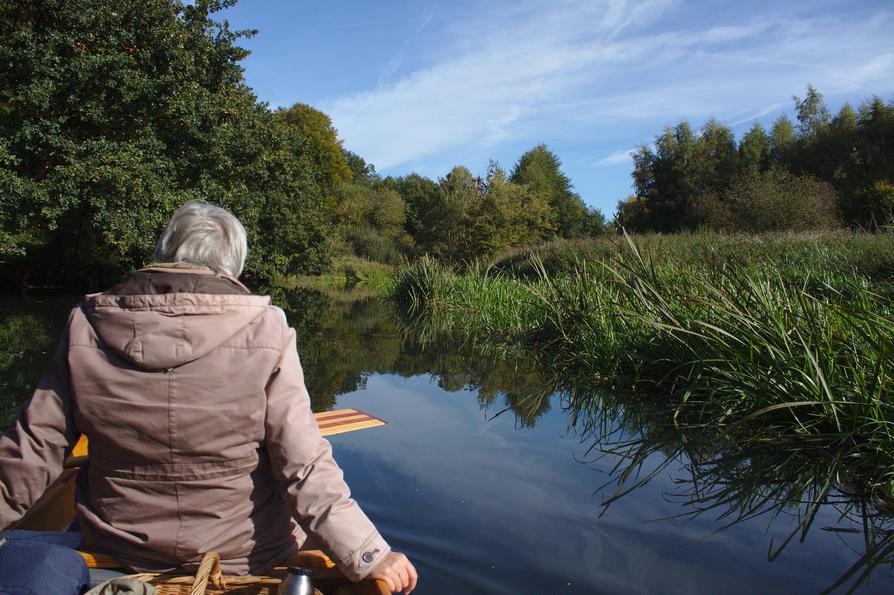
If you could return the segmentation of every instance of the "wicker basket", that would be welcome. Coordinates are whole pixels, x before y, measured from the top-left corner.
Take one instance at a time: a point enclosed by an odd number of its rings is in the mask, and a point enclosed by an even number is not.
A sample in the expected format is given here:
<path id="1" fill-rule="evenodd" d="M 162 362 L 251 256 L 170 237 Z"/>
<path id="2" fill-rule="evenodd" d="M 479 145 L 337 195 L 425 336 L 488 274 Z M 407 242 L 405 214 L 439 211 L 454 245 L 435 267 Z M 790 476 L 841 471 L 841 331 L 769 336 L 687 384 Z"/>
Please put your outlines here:
<path id="1" fill-rule="evenodd" d="M 275 595 L 283 576 L 222 576 L 219 554 L 210 551 L 203 558 L 194 577 L 178 575 L 151 573 L 134 574 L 127 577 L 142 580 L 153 585 L 158 595 L 210 595 L 214 594 Z M 315 590 L 315 595 L 323 595 L 319 590 Z"/>

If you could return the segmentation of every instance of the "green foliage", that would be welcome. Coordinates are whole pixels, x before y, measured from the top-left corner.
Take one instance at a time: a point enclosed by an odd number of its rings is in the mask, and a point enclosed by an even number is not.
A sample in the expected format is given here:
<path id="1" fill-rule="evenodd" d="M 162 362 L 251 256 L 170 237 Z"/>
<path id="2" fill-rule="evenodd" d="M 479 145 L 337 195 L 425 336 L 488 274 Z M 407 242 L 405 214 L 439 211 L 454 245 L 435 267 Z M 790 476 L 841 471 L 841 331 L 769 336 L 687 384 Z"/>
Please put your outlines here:
<path id="1" fill-rule="evenodd" d="M 542 143 L 523 154 L 515 165 L 511 175 L 511 182 L 527 186 L 534 199 L 548 205 L 553 213 L 549 224 L 556 230 L 556 234 L 562 237 L 577 237 L 585 235 L 587 231 L 587 213 L 586 206 L 581 199 L 574 191 L 570 180 L 560 169 L 560 159 Z"/>
<path id="2" fill-rule="evenodd" d="M 388 189 L 397 191 L 405 201 L 407 208 L 406 231 L 415 238 L 423 235 L 424 229 L 431 221 L 429 211 L 433 209 L 438 199 L 438 186 L 436 182 L 428 178 L 413 173 L 406 176 L 394 178 L 389 176 L 381 182 L 381 186 Z"/>
<path id="3" fill-rule="evenodd" d="M 542 200 L 541 196 L 534 192 L 529 187 L 508 180 L 504 171 L 497 163 L 492 161 L 489 166 L 488 172 L 483 191 L 473 204 L 469 212 L 470 242 L 471 254 L 477 258 L 488 257 L 509 246 L 539 242 L 552 235 L 551 214 L 549 204 Z"/>
<path id="4" fill-rule="evenodd" d="M 894 178 L 894 101 L 887 105 L 877 97 L 863 103 L 857 112 L 848 103 L 832 118 L 820 93 L 809 84 L 804 98 L 794 98 L 798 124 L 797 129 L 784 114 L 774 123 L 769 138 L 759 123 L 754 125 L 737 145 L 730 129 L 710 119 L 696 137 L 686 121 L 656 137 L 654 150 L 644 145 L 635 153 L 633 177 L 636 195 L 618 203 L 616 221 L 631 230 L 668 232 L 691 229 L 705 222 L 717 229 L 805 229 L 812 226 L 826 227 L 837 219 L 844 223 L 871 229 L 886 225 L 892 216 L 881 189 Z M 829 206 L 829 187 L 818 182 L 830 185 L 837 195 L 839 218 Z M 811 199 L 804 196 L 809 190 L 819 193 Z M 754 214 L 741 210 L 754 207 Z M 778 214 L 775 224 L 769 221 Z M 754 192 L 766 193 L 762 198 Z"/>
<path id="5" fill-rule="evenodd" d="M 696 150 L 695 136 L 688 122 L 682 122 L 673 128 L 667 128 L 656 140 L 655 152 L 645 145 L 639 147 L 633 156 L 635 166 L 633 175 L 637 201 L 630 201 L 625 213 L 617 218 L 633 229 L 650 229 L 658 231 L 675 231 L 687 224 L 689 205 L 694 189 L 693 163 Z"/>
<path id="6" fill-rule="evenodd" d="M 782 165 L 788 163 L 795 142 L 794 131 L 794 127 L 790 119 L 786 116 L 782 114 L 774 123 L 771 134 L 770 143 L 770 148 L 771 162 L 778 165 Z"/>
<path id="7" fill-rule="evenodd" d="M 733 178 L 731 186 L 721 193 L 712 188 L 697 196 L 692 209 L 698 221 L 715 230 L 732 231 L 739 230 L 752 233 L 779 231 L 799 231 L 833 229 L 840 225 L 837 194 L 831 185 L 810 175 L 796 176 L 776 167 L 763 171 L 753 171 Z"/>
<path id="8" fill-rule="evenodd" d="M 825 105 L 822 95 L 810 84 L 807 85 L 807 93 L 803 99 L 793 95 L 799 125 L 799 131 L 802 136 L 810 136 L 818 134 L 828 125 L 830 115 L 828 109 Z"/>
<path id="9" fill-rule="evenodd" d="M 741 170 L 754 172 L 768 168 L 770 163 L 770 139 L 763 128 L 759 123 L 755 123 L 742 140 L 738 148 L 740 166 Z"/>
<path id="10" fill-rule="evenodd" d="M 436 257 L 449 261 L 458 262 L 473 256 L 471 244 L 471 231 L 468 226 L 470 210 L 479 195 L 479 182 L 466 167 L 456 166 L 438 182 L 438 194 L 424 214 L 423 233 L 416 239 L 424 251 Z"/>
<path id="11" fill-rule="evenodd" d="M 291 145 L 300 150 L 299 158 L 306 157 L 312 164 L 319 192 L 324 195 L 330 195 L 338 185 L 352 179 L 352 172 L 329 116 L 305 104 L 298 103 L 287 109 L 279 109 L 274 114 L 277 122 L 296 138 Z"/>
<path id="12" fill-rule="evenodd" d="M 405 230 L 406 218 L 406 204 L 398 192 L 383 187 L 379 188 L 357 183 L 346 183 L 339 186 L 334 197 L 333 213 L 334 235 L 330 238 L 335 252 L 345 254 L 349 253 L 387 263 L 396 264 L 400 259 L 402 254 L 411 254 L 415 247 L 412 239 Z"/>
<path id="13" fill-rule="evenodd" d="M 868 228 L 873 229 L 894 223 L 894 185 L 885 180 L 878 180 L 868 187 L 861 190 L 857 193 L 852 204 L 853 208 L 850 214 L 852 219 L 861 222 L 866 222 Z"/>
<path id="14" fill-rule="evenodd" d="M 370 186 L 379 179 L 373 164 L 368 163 L 360 156 L 343 148 L 342 150 L 345 162 L 350 170 L 352 181 L 356 184 L 365 185 Z"/>
<path id="15" fill-rule="evenodd" d="M 0 61 L 10 66 L 0 71 L 0 227 L 0 246 L 5 257 L 17 257 L 27 270 L 44 270 L 47 276 L 74 269 L 84 278 L 102 268 L 112 277 L 149 259 L 154 241 L 171 212 L 186 200 L 200 198 L 231 208 L 247 227 L 250 243 L 249 274 L 258 276 L 319 270 L 327 263 L 323 231 L 320 163 L 314 159 L 312 142 L 275 118 L 246 87 L 239 62 L 248 53 L 236 44 L 241 34 L 212 19 L 213 13 L 233 3 L 201 1 L 189 5 L 165 0 L 106 2 L 91 0 L 30 2 L 0 3 Z"/>
<path id="16" fill-rule="evenodd" d="M 860 254 L 877 254 L 892 238 L 867 235 L 839 238 L 836 234 L 814 240 L 775 236 L 746 239 L 685 235 L 645 237 L 648 251 L 634 245 L 618 246 L 592 261 L 580 262 L 571 272 L 557 272 L 535 257 L 536 279 L 518 280 L 492 269 L 459 275 L 426 260 L 400 270 L 394 288 L 395 299 L 406 302 L 429 333 L 456 332 L 478 343 L 522 353 L 552 369 L 570 385 L 585 386 L 578 396 L 595 409 L 604 403 L 599 395 L 623 394 L 625 411 L 642 403 L 655 404 L 676 427 L 715 432 L 749 450 L 771 442 L 798 450 L 826 448 L 847 452 L 849 479 L 842 480 L 874 501 L 890 499 L 894 461 L 894 382 L 894 315 L 890 278 L 878 284 L 865 274 Z M 729 248 L 729 258 L 707 260 L 699 248 L 719 245 Z"/>

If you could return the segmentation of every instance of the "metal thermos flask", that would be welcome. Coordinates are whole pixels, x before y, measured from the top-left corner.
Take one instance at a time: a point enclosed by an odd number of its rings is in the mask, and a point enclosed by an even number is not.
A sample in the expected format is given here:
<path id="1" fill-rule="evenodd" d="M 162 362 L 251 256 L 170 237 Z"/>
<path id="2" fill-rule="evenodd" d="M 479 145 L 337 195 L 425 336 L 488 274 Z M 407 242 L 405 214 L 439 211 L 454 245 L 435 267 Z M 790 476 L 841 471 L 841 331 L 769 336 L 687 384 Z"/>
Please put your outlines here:
<path id="1" fill-rule="evenodd" d="M 288 567 L 288 574 L 280 584 L 277 595 L 314 595 L 314 589 L 311 578 L 312 574 L 312 570 L 296 567 Z"/>

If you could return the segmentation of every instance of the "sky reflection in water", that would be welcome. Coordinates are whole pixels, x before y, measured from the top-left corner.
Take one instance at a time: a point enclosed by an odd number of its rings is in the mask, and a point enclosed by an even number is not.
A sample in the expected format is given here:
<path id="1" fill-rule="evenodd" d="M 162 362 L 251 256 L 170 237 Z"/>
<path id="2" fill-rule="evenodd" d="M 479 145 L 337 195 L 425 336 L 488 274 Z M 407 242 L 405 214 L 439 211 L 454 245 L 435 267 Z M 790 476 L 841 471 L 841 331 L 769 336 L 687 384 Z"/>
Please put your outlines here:
<path id="1" fill-rule="evenodd" d="M 556 406 L 532 428 L 518 429 L 508 414 L 489 421 L 477 403 L 474 391 L 446 392 L 423 375 L 407 379 L 392 375 L 377 375 L 369 379 L 365 390 L 340 396 L 337 405 L 355 407 L 389 420 L 389 426 L 332 438 L 335 453 L 358 500 L 394 545 L 418 560 L 426 592 L 579 593 L 819 592 L 839 577 L 856 558 L 833 533 L 813 532 L 805 545 L 793 544 L 773 564 L 766 561 L 769 535 L 784 536 L 786 519 L 780 518 L 766 535 L 766 520 L 756 519 L 710 536 L 715 527 L 710 517 L 647 522 L 680 511 L 662 495 L 675 487 L 662 476 L 618 501 L 599 519 L 601 497 L 593 491 L 606 480 L 604 465 L 581 464 L 573 456 L 586 450 L 566 428 L 566 418 Z M 836 524 L 834 511 L 826 510 L 816 526 Z M 880 588 L 888 576 L 874 577 L 869 587 Z"/>

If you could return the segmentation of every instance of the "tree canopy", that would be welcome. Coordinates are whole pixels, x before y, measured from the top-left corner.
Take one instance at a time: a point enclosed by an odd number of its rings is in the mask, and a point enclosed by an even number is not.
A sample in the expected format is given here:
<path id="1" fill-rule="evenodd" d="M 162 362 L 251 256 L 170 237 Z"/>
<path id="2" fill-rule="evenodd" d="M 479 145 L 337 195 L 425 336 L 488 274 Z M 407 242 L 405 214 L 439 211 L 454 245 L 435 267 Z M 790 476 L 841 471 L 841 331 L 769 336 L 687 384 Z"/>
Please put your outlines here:
<path id="1" fill-rule="evenodd" d="M 322 227 L 324 223 L 320 165 L 313 138 L 282 125 L 244 83 L 240 62 L 247 54 L 237 41 L 252 32 L 235 32 L 212 16 L 234 2 L 202 0 L 189 4 L 167 0 L 122 0 L 113 4 L 99 0 L 26 0 L 0 2 L 0 61 L 6 65 L 0 72 L 0 248 L 4 259 L 28 259 L 30 269 L 44 267 L 48 275 L 101 270 L 112 276 L 148 261 L 154 241 L 171 212 L 188 199 L 201 198 L 231 208 L 245 225 L 250 239 L 249 274 L 260 275 L 320 271 L 327 263 Z"/>
<path id="2" fill-rule="evenodd" d="M 524 185 L 539 200 L 548 204 L 552 212 L 550 222 L 559 236 L 567 238 L 585 235 L 587 213 L 586 206 L 579 196 L 574 192 L 570 179 L 561 171 L 559 158 L 542 143 L 523 154 L 513 168 L 511 178 L 512 183 Z"/>
<path id="3" fill-rule="evenodd" d="M 894 221 L 894 195 L 891 191 L 894 174 L 894 101 L 887 103 L 874 96 L 855 110 L 847 103 L 832 117 L 821 94 L 810 84 L 803 98 L 794 97 L 797 126 L 785 115 L 776 120 L 769 134 L 756 122 L 737 144 L 731 130 L 715 120 L 709 120 L 696 135 L 685 121 L 655 137 L 654 148 L 644 145 L 635 152 L 633 178 L 636 195 L 618 203 L 616 221 L 631 230 L 669 232 L 703 226 L 750 230 L 760 221 L 765 222 L 757 227 L 793 229 L 820 228 L 844 224 L 871 229 Z M 774 223 L 764 217 L 778 217 Z"/>

